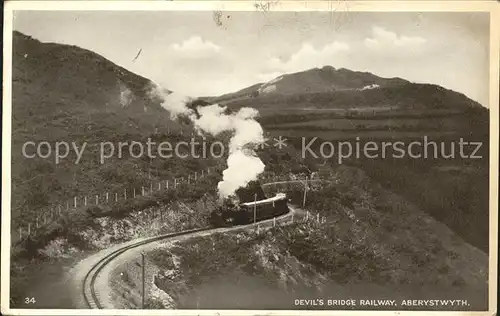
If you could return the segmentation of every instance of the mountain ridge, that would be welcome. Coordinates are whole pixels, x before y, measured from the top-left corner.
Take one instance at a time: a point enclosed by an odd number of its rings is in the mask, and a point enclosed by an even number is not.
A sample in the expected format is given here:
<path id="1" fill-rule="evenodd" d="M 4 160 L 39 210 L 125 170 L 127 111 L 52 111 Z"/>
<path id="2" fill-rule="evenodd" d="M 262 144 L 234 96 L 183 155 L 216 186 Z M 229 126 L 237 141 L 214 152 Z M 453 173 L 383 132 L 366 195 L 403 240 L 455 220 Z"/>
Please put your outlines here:
<path id="1" fill-rule="evenodd" d="M 215 97 L 206 98 L 209 101 L 237 107 L 247 106 L 259 108 L 277 107 L 298 108 L 346 108 L 369 107 L 435 109 L 475 109 L 484 108 L 481 104 L 456 91 L 450 90 L 434 84 L 414 83 L 398 77 L 384 78 L 369 72 L 355 71 L 344 68 L 337 69 L 328 65 L 321 68 L 313 68 L 299 72 L 284 74 L 264 83 L 258 83 L 234 92 Z"/>

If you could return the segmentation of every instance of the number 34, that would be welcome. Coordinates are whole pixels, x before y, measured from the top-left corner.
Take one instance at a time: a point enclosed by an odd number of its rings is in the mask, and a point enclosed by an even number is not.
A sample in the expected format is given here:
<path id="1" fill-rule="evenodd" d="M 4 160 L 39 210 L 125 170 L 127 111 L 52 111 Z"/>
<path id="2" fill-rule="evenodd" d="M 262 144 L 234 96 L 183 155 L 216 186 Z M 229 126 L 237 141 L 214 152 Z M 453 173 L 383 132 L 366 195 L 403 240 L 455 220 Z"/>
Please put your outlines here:
<path id="1" fill-rule="evenodd" d="M 25 304 L 32 304 L 36 303 L 36 301 L 34 297 L 25 297 Z"/>

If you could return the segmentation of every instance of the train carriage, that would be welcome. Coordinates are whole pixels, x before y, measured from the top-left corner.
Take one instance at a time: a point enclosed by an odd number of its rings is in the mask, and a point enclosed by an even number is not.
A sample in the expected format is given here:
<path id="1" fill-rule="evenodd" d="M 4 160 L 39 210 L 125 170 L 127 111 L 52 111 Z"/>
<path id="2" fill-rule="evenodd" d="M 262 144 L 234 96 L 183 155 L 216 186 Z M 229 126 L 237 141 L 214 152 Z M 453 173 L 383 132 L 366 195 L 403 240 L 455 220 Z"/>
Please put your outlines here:
<path id="1" fill-rule="evenodd" d="M 286 195 L 283 193 L 278 193 L 276 196 L 255 201 L 242 203 L 237 206 L 225 208 L 211 214 L 211 224 L 218 227 L 223 226 L 228 226 L 246 224 L 271 218 L 282 215 L 288 212 L 287 199 Z"/>
<path id="2" fill-rule="evenodd" d="M 278 193 L 276 196 L 269 198 L 253 202 L 249 202 L 240 204 L 240 209 L 245 212 L 247 216 L 248 222 L 258 221 L 270 218 L 284 214 L 288 212 L 287 199 L 285 193 Z"/>

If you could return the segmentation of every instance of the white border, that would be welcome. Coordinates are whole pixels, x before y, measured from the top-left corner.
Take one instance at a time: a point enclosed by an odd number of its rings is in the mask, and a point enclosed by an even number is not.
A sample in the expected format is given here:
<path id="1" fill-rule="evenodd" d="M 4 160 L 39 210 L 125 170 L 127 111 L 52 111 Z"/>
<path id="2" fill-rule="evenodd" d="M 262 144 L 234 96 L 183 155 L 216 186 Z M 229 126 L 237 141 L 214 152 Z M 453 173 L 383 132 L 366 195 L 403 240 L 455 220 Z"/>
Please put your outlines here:
<path id="1" fill-rule="evenodd" d="M 491 315 L 496 314 L 497 296 L 498 196 L 499 91 L 500 29 L 500 5 L 494 1 L 352 1 L 342 5 L 339 0 L 327 1 L 247 1 L 39 1 L 13 1 L 5 3 L 4 18 L 3 77 L 4 81 L 3 92 L 2 169 L 2 202 L 1 293 L 1 312 L 5 315 L 143 315 L 218 315 L 253 315 L 257 314 L 278 315 L 384 315 L 390 314 L 395 315 Z M 271 11 L 330 11 L 336 8 L 343 9 L 347 6 L 350 12 L 360 11 L 381 12 L 391 11 L 450 12 L 490 12 L 490 97 L 489 101 L 490 117 L 490 234 L 489 257 L 489 311 L 480 312 L 378 311 L 337 311 L 275 310 L 271 311 L 261 310 L 124 310 L 58 309 L 12 309 L 8 308 L 10 293 L 10 212 L 5 210 L 10 210 L 11 186 L 11 106 L 12 88 L 11 84 L 12 50 L 12 15 L 14 10 L 84 10 L 89 11 L 98 10 L 129 11 L 167 10 L 182 11 L 188 10 L 207 11 L 217 10 L 240 11 L 256 11 L 254 3 L 265 3 L 272 2 Z"/>

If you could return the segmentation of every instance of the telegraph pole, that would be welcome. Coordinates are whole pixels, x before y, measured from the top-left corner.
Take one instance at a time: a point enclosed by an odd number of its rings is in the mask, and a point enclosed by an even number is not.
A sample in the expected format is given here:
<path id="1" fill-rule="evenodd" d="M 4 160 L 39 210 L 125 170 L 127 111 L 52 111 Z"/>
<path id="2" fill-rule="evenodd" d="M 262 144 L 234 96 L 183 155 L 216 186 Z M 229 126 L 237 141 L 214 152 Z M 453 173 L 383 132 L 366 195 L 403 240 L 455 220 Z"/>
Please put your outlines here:
<path id="1" fill-rule="evenodd" d="M 142 262 L 142 309 L 145 309 L 145 257 L 144 252 L 141 252 Z"/>
<path id="2" fill-rule="evenodd" d="M 150 156 L 150 160 L 148 172 L 148 179 L 151 180 L 151 169 L 152 159 Z"/>
<path id="3" fill-rule="evenodd" d="M 306 199 L 307 185 L 307 175 L 304 183 L 304 188 L 303 203 L 303 208 L 305 208 Z"/>
<path id="4" fill-rule="evenodd" d="M 256 222 L 256 200 L 257 194 L 254 194 L 254 225 Z"/>

